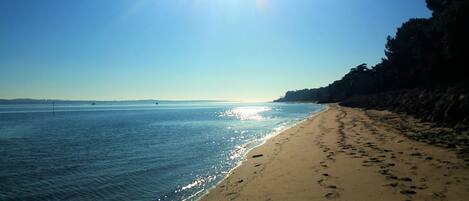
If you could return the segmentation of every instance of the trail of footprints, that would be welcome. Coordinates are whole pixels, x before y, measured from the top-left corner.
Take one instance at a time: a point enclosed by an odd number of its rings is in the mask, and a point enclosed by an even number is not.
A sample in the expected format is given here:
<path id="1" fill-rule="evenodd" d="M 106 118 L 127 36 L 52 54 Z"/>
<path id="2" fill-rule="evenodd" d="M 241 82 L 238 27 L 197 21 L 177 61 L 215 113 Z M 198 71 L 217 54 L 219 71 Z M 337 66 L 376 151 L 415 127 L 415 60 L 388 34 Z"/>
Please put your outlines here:
<path id="1" fill-rule="evenodd" d="M 236 177 L 233 181 L 230 180 L 226 180 L 226 185 L 219 185 L 218 188 L 219 192 L 223 192 L 226 191 L 225 196 L 231 200 L 234 200 L 238 198 L 240 189 L 243 189 L 246 184 L 249 183 L 249 178 Z M 293 130 L 289 135 L 290 137 L 280 138 L 275 144 L 273 155 L 275 156 L 279 154 L 282 150 L 282 144 L 289 142 L 291 137 L 298 137 L 297 135 L 301 129 L 304 129 L 304 126 L 300 126 L 299 129 Z M 257 176 L 261 176 L 266 167 L 265 164 L 269 163 L 275 158 L 271 158 L 263 163 L 259 162 L 254 163 L 255 171 L 251 174 L 256 175 L 251 178 L 253 178 Z M 250 157 L 253 159 L 260 158 L 265 155 L 261 154 L 255 154 Z M 266 200 L 271 200 L 271 198 L 266 197 Z M 236 172 L 233 172 L 232 175 L 233 176 Z M 233 190 L 237 188 L 239 190 Z"/>
<path id="2" fill-rule="evenodd" d="M 335 199 L 340 198 L 340 193 L 345 189 L 340 184 L 339 178 L 331 174 L 327 171 L 330 164 L 335 162 L 338 154 L 343 154 L 351 159 L 361 160 L 361 165 L 366 168 L 373 168 L 389 182 L 385 186 L 396 190 L 407 197 L 407 200 L 412 200 L 412 196 L 416 195 L 419 190 L 424 190 L 428 188 L 427 182 L 430 179 L 426 176 L 418 176 L 418 166 L 414 164 L 419 160 L 407 161 L 401 156 L 407 154 L 422 161 L 432 161 L 429 165 L 437 169 L 446 168 L 457 170 L 459 168 L 456 164 L 429 156 L 422 152 L 417 148 L 411 147 L 407 153 L 382 148 L 384 144 L 389 142 L 402 143 L 403 140 L 396 141 L 396 135 L 385 133 L 390 131 L 390 128 L 384 127 L 381 131 L 357 115 L 348 118 L 345 110 L 339 109 L 340 113 L 337 116 L 337 140 L 335 145 L 327 145 L 324 139 L 325 133 L 331 133 L 332 128 L 326 128 L 324 119 L 320 119 L 319 128 L 323 132 L 315 136 L 314 144 L 321 148 L 324 155 L 324 160 L 320 161 L 318 165 L 319 169 L 314 170 L 320 175 L 320 179 L 316 182 L 327 191 L 323 196 L 328 199 Z M 433 192 L 433 198 L 436 200 L 446 200 L 446 196 L 448 190 L 446 186 L 439 191 Z M 274 155 L 277 155 L 281 150 L 281 145 L 289 141 L 289 136 L 275 143 Z M 261 175 L 265 166 L 261 162 L 254 165 L 257 169 L 253 174 Z M 408 171 L 400 172 L 395 170 L 396 164 L 408 166 Z M 236 182 L 232 183 L 228 182 L 227 185 L 234 185 L 238 186 L 246 183 L 243 179 L 239 178 Z M 233 200 L 238 197 L 237 192 L 227 192 L 226 196 Z M 368 139 L 359 134 L 363 132 L 369 132 L 373 134 L 373 139 Z M 456 182 L 467 182 L 468 178 L 462 176 L 460 177 L 453 177 Z M 299 130 L 290 133 L 290 137 L 295 137 Z M 450 171 L 445 177 L 451 177 L 452 172 Z M 253 156 L 253 158 L 262 157 L 262 154 Z M 224 190 L 225 186 L 223 185 L 220 190 Z M 346 129 L 345 125 L 352 125 Z"/>
<path id="3" fill-rule="evenodd" d="M 320 168 L 322 169 L 315 171 L 321 175 L 321 177 L 317 182 L 319 185 L 327 190 L 327 192 L 324 196 L 325 198 L 330 199 L 340 198 L 340 192 L 344 189 L 339 187 L 338 178 L 331 175 L 326 171 L 328 167 L 327 162 L 327 161 L 334 162 L 335 160 L 335 151 L 330 148 L 326 144 L 323 140 L 325 133 L 319 133 L 321 134 L 317 135 L 315 140 L 317 147 L 318 145 L 325 154 L 326 154 L 325 159 L 319 163 Z M 322 125 L 324 125 L 324 121 L 320 119 L 320 125 L 319 123 L 320 130 L 329 130 L 329 128 L 326 128 Z"/>
<path id="4" fill-rule="evenodd" d="M 379 130 L 362 119 L 357 119 L 354 117 L 347 119 L 347 113 L 340 109 L 341 113 L 337 115 L 338 130 L 337 131 L 338 135 L 336 144 L 338 149 L 333 151 L 333 148 L 326 145 L 323 139 L 324 133 L 317 135 L 315 142 L 325 154 L 325 159 L 319 163 L 321 178 L 317 181 L 321 187 L 326 188 L 327 192 L 324 197 L 330 199 L 334 199 L 340 197 L 340 191 L 344 190 L 341 188 L 337 178 L 327 172 L 328 164 L 335 162 L 336 154 L 344 154 L 352 159 L 362 160 L 362 167 L 373 167 L 378 168 L 378 172 L 390 182 L 385 187 L 393 188 L 403 195 L 407 196 L 407 200 L 412 200 L 412 196 L 416 194 L 420 190 L 428 189 L 427 183 L 428 177 L 418 177 L 418 169 L 415 164 L 419 160 L 406 161 L 400 156 L 404 154 L 408 154 L 414 158 L 426 161 L 435 161 L 429 165 L 438 168 L 447 167 L 450 162 L 434 158 L 423 153 L 417 148 L 410 147 L 411 153 L 397 152 L 382 148 L 384 143 L 395 140 L 396 136 L 378 132 Z M 444 187 L 441 191 L 433 192 L 433 198 L 441 200 L 445 200 L 448 187 Z M 397 161 L 408 166 L 408 171 L 404 172 L 394 171 Z M 362 129 L 366 129 L 373 134 L 374 140 L 366 139 L 360 135 L 360 131 L 365 131 Z M 346 121 L 351 121 L 351 128 L 345 128 Z M 457 180 L 468 180 L 464 177 L 453 177 Z M 327 130 L 330 128 L 325 128 L 321 122 L 320 126 L 321 130 Z M 449 164 L 450 168 L 458 169 L 458 166 Z M 451 175 L 444 175 L 443 176 L 448 177 Z M 416 182 L 414 178 L 418 178 Z"/>

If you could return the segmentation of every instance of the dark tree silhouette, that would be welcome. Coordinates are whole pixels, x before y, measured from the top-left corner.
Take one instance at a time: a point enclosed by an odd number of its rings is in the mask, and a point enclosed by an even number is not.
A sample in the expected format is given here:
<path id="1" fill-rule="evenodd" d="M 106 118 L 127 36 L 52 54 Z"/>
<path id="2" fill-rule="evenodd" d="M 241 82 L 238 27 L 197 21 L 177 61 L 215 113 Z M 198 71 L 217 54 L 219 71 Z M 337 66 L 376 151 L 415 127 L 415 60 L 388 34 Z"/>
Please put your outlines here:
<path id="1" fill-rule="evenodd" d="M 415 114 L 425 110 L 434 110 L 444 104 L 438 102 L 445 102 L 463 104 L 460 100 L 464 100 L 468 97 L 469 55 L 469 5 L 469 0 L 426 0 L 427 6 L 432 12 L 432 16 L 428 19 L 411 19 L 398 28 L 395 37 L 388 36 L 385 46 L 385 57 L 381 62 L 370 68 L 365 64 L 361 64 L 353 68 L 339 80 L 335 81 L 327 86 L 315 89 L 305 89 L 297 91 L 288 91 L 285 96 L 275 101 L 313 101 L 322 103 L 329 102 L 340 102 L 351 105 L 372 107 L 373 105 L 385 108 L 394 107 L 401 100 L 396 100 L 398 92 L 406 93 L 406 97 L 417 96 L 426 96 L 427 100 L 413 99 L 421 101 L 405 111 Z M 453 103 L 452 108 L 438 109 L 449 114 L 439 115 L 445 117 L 437 118 L 437 113 L 427 119 L 451 119 L 455 121 L 448 112 L 460 107 L 458 112 L 464 111 L 467 117 L 459 116 L 469 122 L 469 109 L 465 106 L 458 105 L 457 108 Z M 380 95 L 378 99 L 376 94 L 382 94 L 391 92 L 395 96 Z M 425 91 L 425 95 L 421 95 L 418 91 Z M 407 103 L 413 103 L 410 98 Z M 375 97 L 376 99 L 363 97 Z M 416 88 L 420 90 L 410 90 Z M 440 98 L 444 96 L 445 100 Z"/>

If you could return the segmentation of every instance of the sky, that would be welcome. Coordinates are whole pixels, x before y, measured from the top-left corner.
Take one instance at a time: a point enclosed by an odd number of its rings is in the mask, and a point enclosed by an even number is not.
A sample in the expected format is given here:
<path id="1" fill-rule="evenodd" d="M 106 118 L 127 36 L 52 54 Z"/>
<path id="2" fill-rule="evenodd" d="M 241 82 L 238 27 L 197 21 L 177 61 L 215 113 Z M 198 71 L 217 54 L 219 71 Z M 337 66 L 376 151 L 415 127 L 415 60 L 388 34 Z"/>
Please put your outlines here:
<path id="1" fill-rule="evenodd" d="M 430 17 L 432 13 L 426 8 L 424 0 L 118 0 L 86 0 L 74 1 L 52 0 L 6 0 L 0 2 L 0 98 L 20 98 L 94 100 L 132 100 L 139 99 L 267 101 L 280 97 L 288 90 L 321 87 L 339 79 L 353 67 L 362 63 L 373 65 L 379 62 L 384 55 L 384 46 L 387 36 L 395 34 L 397 27 L 410 18 Z"/>

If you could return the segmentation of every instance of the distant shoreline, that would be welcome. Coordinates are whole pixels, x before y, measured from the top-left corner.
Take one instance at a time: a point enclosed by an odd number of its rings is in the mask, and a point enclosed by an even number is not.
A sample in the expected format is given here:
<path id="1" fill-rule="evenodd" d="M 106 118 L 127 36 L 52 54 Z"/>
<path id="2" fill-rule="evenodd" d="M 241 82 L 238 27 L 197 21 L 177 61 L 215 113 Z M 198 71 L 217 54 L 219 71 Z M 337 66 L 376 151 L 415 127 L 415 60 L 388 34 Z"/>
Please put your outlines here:
<path id="1" fill-rule="evenodd" d="M 0 99 L 0 104 L 50 104 L 54 103 L 59 104 L 78 104 L 105 103 L 141 103 L 145 103 L 166 102 L 229 102 L 231 101 L 221 100 L 163 100 L 153 99 L 131 100 L 76 100 L 54 99 L 37 99 L 23 98 L 19 98 L 17 99 Z"/>

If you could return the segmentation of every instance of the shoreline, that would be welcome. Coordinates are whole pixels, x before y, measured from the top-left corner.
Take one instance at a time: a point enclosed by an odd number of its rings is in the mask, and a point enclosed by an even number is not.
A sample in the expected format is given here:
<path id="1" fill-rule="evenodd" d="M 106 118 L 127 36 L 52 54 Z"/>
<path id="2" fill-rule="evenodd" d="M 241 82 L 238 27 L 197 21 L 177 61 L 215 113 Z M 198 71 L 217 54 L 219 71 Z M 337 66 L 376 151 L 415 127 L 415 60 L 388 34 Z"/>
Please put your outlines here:
<path id="1" fill-rule="evenodd" d="M 213 186 L 206 190 L 205 191 L 202 195 L 198 196 L 195 194 L 191 196 L 184 199 L 182 200 L 184 201 L 197 197 L 196 201 L 200 201 L 203 197 L 210 193 L 210 191 L 214 189 L 230 176 L 230 174 L 238 168 L 243 165 L 244 162 L 248 159 L 247 157 L 250 153 L 250 152 L 259 147 L 262 146 L 268 141 L 282 134 L 286 131 L 316 116 L 328 110 L 330 105 L 326 104 L 317 104 L 323 106 L 323 108 L 319 111 L 312 113 L 295 123 L 279 131 L 274 132 L 265 137 L 260 143 L 246 150 L 242 157 L 243 158 L 237 165 L 230 169 L 227 173 L 223 178 L 223 179 L 218 182 Z M 247 144 L 243 145 L 245 146 L 252 143 L 255 143 L 255 141 L 247 143 Z"/>
<path id="2" fill-rule="evenodd" d="M 342 107 L 335 105 L 325 105 L 324 110 L 307 117 L 303 120 L 271 137 L 246 152 L 243 161 L 231 170 L 223 179 L 200 196 L 197 200 L 327 200 L 402 200 L 409 199 L 424 200 L 442 198 L 462 198 L 469 196 L 469 171 L 455 154 L 449 150 L 410 140 L 380 122 L 375 122 L 367 117 L 362 110 Z M 439 171 L 443 177 L 437 179 L 425 174 L 434 174 Z M 403 154 L 403 149 L 410 152 L 414 151 L 417 143 L 420 152 Z M 385 136 L 379 136 L 373 129 L 386 132 Z M 392 138 L 393 142 L 398 138 L 399 144 L 389 143 L 383 143 Z M 352 133 L 355 140 L 349 142 L 348 136 Z M 423 159 L 427 163 L 419 164 L 414 161 Z M 373 192 L 379 192 L 372 196 L 365 196 Z M 418 178 L 419 175 L 427 175 L 423 178 Z M 365 131 L 370 126 L 375 128 Z M 356 125 L 363 123 L 361 127 Z M 407 163 L 412 164 L 409 168 Z M 366 182 L 355 182 L 362 180 Z"/>

